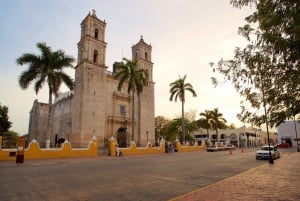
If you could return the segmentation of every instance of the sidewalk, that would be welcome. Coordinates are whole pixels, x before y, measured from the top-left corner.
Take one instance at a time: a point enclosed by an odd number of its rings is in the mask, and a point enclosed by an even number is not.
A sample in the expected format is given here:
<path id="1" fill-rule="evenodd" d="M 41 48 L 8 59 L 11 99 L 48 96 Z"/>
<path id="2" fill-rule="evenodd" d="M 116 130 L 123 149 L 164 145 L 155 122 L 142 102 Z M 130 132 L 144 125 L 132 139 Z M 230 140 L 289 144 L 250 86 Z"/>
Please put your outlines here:
<path id="1" fill-rule="evenodd" d="M 169 201 L 199 201 L 204 200 L 225 201 L 229 200 L 250 201 L 266 201 L 264 200 L 273 201 L 293 201 L 300 200 L 300 152 L 294 152 L 274 161 L 274 164 L 269 164 L 268 161 L 262 165 L 216 183 L 199 189 L 181 196 L 172 199 Z"/>

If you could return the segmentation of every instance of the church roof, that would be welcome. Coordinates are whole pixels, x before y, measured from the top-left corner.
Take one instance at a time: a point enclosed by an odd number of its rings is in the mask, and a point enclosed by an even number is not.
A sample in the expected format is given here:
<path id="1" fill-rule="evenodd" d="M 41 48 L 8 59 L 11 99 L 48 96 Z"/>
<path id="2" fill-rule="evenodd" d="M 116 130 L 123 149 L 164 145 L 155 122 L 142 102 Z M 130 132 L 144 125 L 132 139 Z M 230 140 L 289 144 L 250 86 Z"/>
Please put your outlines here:
<path id="1" fill-rule="evenodd" d="M 88 14 L 82 21 L 81 24 L 85 23 L 83 22 L 85 21 L 90 17 L 91 17 L 102 23 L 106 24 L 105 20 L 103 21 L 98 18 L 96 14 L 96 12 L 93 8 L 92 13 L 90 11 Z"/>
<path id="2" fill-rule="evenodd" d="M 141 37 L 138 43 L 134 45 L 133 46 L 133 47 L 139 45 L 144 45 L 150 47 L 148 48 L 152 48 L 151 44 L 148 44 L 144 41 L 143 36 L 142 34 Z"/>

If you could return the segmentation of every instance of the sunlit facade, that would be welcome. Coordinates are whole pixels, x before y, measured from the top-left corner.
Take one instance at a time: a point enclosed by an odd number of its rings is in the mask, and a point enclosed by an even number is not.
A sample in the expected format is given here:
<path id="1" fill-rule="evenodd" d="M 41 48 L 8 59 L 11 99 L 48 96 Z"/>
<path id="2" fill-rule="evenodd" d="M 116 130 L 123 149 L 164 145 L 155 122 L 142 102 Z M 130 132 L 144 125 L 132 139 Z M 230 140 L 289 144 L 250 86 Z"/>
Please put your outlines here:
<path id="1" fill-rule="evenodd" d="M 246 148 L 257 147 L 268 143 L 267 142 L 266 132 L 259 128 L 254 128 L 243 126 L 242 127 L 234 129 L 218 129 L 218 139 L 217 137 L 216 130 L 211 129 L 207 130 L 201 128 L 196 131 L 192 132 L 191 135 L 195 138 L 199 145 L 200 144 L 204 142 L 207 141 L 211 144 L 233 145 L 237 147 L 244 147 Z M 271 132 L 270 133 L 270 140 L 271 144 L 276 144 L 277 142 L 277 137 L 275 133 Z M 208 136 L 207 134 L 208 131 Z"/>

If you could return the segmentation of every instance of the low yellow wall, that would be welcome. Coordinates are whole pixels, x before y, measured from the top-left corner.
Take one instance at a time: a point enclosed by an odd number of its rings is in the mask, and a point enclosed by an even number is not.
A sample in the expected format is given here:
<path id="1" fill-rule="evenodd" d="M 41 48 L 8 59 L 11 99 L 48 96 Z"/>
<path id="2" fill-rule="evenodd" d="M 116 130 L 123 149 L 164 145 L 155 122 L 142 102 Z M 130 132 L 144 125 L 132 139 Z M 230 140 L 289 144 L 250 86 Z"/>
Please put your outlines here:
<path id="1" fill-rule="evenodd" d="M 129 155 L 146 154 L 153 154 L 164 153 L 164 144 L 161 143 L 160 147 L 152 147 L 152 145 L 149 141 L 147 145 L 148 146 L 142 147 L 137 147 L 135 143 L 133 142 L 132 142 L 130 147 L 128 148 L 120 148 L 121 151 L 123 155 Z M 117 141 L 113 138 L 112 137 L 109 141 L 110 147 L 110 154 L 111 156 L 115 156 L 117 144 Z"/>
<path id="2" fill-rule="evenodd" d="M 206 146 L 204 142 L 202 146 L 195 145 L 191 146 L 190 145 L 182 146 L 178 140 L 176 140 L 176 144 L 175 145 L 179 153 L 180 152 L 185 152 L 198 151 L 202 151 L 206 150 Z"/>
<path id="3" fill-rule="evenodd" d="M 166 143 L 164 140 L 160 142 L 160 147 L 152 147 L 151 143 L 149 142 L 146 147 L 136 147 L 136 143 L 132 142 L 130 147 L 128 148 L 120 148 L 121 151 L 124 156 L 129 155 L 148 154 L 154 154 L 165 153 L 165 144 Z M 194 145 L 196 146 L 182 146 L 178 140 L 177 140 L 175 145 L 178 151 L 178 152 L 182 152 L 201 151 L 206 150 L 206 148 L 205 144 L 202 146 Z M 110 154 L 111 156 L 115 156 L 117 145 L 117 141 L 113 137 L 109 140 L 109 144 Z"/>
<path id="4" fill-rule="evenodd" d="M 93 138 L 90 142 L 88 146 L 88 148 L 81 148 L 79 149 L 71 148 L 71 144 L 69 142 L 65 142 L 62 146 L 61 148 L 57 148 L 43 149 L 40 148 L 38 143 L 34 140 L 30 143 L 27 149 L 25 149 L 24 154 L 24 159 L 39 159 L 54 158 L 58 158 L 79 157 L 91 157 L 98 156 L 98 149 L 97 142 L 95 138 Z M 0 161 L 3 160 L 16 160 L 16 156 L 10 156 L 10 153 L 16 152 L 16 149 L 7 149 L 3 150 L 0 150 Z"/>

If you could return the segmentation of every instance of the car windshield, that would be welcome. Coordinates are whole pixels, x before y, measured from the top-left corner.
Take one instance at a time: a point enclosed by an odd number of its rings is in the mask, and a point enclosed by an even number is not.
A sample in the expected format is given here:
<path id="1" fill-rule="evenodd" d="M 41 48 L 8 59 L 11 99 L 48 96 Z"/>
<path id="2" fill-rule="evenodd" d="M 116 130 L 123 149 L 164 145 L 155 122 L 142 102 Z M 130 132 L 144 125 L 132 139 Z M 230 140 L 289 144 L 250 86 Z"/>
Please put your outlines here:
<path id="1" fill-rule="evenodd" d="M 267 146 L 263 147 L 261 147 L 260 150 L 269 150 L 269 147 Z M 273 150 L 273 147 L 270 147 L 270 150 Z"/>

